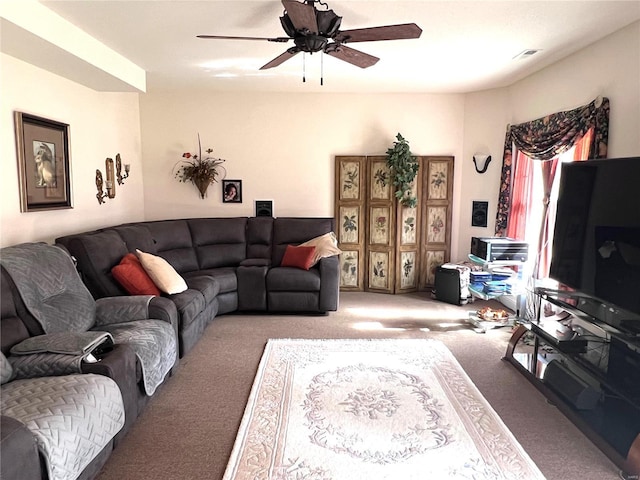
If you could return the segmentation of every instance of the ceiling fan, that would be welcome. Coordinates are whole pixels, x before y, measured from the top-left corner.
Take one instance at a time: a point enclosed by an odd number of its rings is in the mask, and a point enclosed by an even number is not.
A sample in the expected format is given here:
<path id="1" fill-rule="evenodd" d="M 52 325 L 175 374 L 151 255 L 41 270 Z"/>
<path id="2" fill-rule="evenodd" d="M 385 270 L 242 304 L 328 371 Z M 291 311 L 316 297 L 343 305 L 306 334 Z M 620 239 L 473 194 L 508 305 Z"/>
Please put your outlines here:
<path id="1" fill-rule="evenodd" d="M 347 43 L 402 39 L 420 38 L 422 31 L 415 23 L 400 24 L 340 31 L 342 17 L 338 16 L 322 0 L 304 0 L 304 4 L 295 0 L 282 0 L 285 10 L 279 21 L 288 37 L 256 37 L 201 35 L 196 37 L 207 39 L 225 39 L 256 40 L 283 43 L 293 40 L 295 45 L 260 68 L 262 70 L 276 67 L 301 52 L 311 53 L 320 52 L 362 68 L 367 68 L 378 62 L 379 58 L 346 46 Z M 325 6 L 326 10 L 316 10 L 315 3 Z"/>

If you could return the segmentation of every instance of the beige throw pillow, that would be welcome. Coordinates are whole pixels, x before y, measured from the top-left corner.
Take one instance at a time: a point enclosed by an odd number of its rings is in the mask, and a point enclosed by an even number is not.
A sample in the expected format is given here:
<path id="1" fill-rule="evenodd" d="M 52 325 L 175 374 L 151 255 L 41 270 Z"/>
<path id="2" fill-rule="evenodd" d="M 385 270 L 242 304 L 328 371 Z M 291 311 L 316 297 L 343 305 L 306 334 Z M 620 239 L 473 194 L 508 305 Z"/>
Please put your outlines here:
<path id="1" fill-rule="evenodd" d="M 185 281 L 165 259 L 136 249 L 136 252 L 144 269 L 157 287 L 161 291 L 168 294 L 175 294 L 183 292 L 188 288 Z"/>
<path id="2" fill-rule="evenodd" d="M 333 256 L 342 253 L 340 249 L 337 248 L 337 239 L 334 232 L 328 232 L 328 233 L 314 238 L 299 245 L 302 246 L 316 246 L 315 253 L 312 262 L 312 266 L 316 264 L 321 258 Z"/>

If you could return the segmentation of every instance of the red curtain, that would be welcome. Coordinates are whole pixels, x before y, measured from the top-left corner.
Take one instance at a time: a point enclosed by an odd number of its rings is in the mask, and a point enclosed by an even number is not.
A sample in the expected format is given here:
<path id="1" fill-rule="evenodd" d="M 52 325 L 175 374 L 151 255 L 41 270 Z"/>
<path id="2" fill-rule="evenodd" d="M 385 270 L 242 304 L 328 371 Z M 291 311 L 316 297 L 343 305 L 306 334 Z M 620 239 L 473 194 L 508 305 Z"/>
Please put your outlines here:
<path id="1" fill-rule="evenodd" d="M 551 191 L 557 171 L 558 158 L 552 160 L 541 162 L 542 166 L 542 173 L 544 194 L 543 201 L 544 205 L 543 209 L 542 222 L 539 240 L 539 252 L 538 263 L 536 271 L 537 278 L 543 278 L 548 277 L 551 260 L 551 255 L 553 234 L 553 230 L 555 223 L 555 213 L 557 205 L 551 203 Z M 582 161 L 586 160 L 590 157 L 594 131 L 593 126 L 587 132 L 575 145 L 573 157 L 573 161 Z"/>
<path id="2" fill-rule="evenodd" d="M 551 197 L 559 162 L 557 157 L 550 160 L 541 161 L 532 159 L 520 151 L 516 151 L 515 160 L 512 167 L 513 176 L 511 180 L 512 192 L 505 236 L 525 241 L 525 226 L 528 221 L 532 228 L 529 212 L 529 206 L 535 204 L 536 198 L 534 184 L 534 168 L 540 168 L 542 181 L 542 209 L 541 222 L 538 227 L 539 231 L 537 254 L 537 262 L 533 271 L 535 278 L 544 278 L 548 276 L 551 259 L 551 252 L 556 206 Z M 589 129 L 587 133 L 575 144 L 574 152 L 572 157 L 573 161 L 581 161 L 589 158 L 593 136 L 593 129 Z"/>
<path id="3" fill-rule="evenodd" d="M 533 162 L 528 156 L 517 150 L 513 169 L 512 192 L 511 203 L 506 232 L 507 237 L 521 240 L 525 240 L 525 228 L 527 219 L 528 207 L 533 201 Z"/>
<path id="4" fill-rule="evenodd" d="M 592 126 L 587 132 L 580 141 L 576 143 L 573 158 L 574 161 L 583 161 L 588 159 L 591 152 L 591 148 L 593 139 L 594 132 L 594 128 Z"/>

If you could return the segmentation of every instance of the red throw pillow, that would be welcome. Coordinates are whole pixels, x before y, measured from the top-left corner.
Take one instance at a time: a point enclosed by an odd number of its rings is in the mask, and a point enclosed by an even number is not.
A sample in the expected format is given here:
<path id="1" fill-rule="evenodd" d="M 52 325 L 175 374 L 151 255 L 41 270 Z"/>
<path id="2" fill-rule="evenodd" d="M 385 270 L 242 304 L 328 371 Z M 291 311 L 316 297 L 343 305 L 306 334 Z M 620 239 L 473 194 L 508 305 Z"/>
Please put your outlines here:
<path id="1" fill-rule="evenodd" d="M 141 265 L 141 263 L 137 256 L 133 253 L 128 253 L 121 259 L 120 264 L 129 264 L 133 263 L 134 264 Z"/>
<path id="2" fill-rule="evenodd" d="M 293 267 L 308 270 L 313 264 L 314 256 L 316 248 L 315 246 L 297 246 L 287 245 L 281 264 L 282 267 Z"/>
<path id="3" fill-rule="evenodd" d="M 129 253 L 123 257 L 119 265 L 114 266 L 111 271 L 113 276 L 130 295 L 151 295 L 160 296 L 161 292 L 154 283 L 144 269 L 135 254 Z"/>

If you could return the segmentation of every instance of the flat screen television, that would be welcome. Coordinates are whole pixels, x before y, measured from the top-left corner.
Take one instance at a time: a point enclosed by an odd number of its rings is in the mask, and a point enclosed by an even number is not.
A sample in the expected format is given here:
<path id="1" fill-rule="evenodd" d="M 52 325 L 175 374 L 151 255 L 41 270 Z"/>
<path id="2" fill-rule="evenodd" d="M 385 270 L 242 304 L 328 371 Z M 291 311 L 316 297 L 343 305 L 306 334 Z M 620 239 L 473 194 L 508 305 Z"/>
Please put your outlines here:
<path id="1" fill-rule="evenodd" d="M 640 157 L 592 160 L 562 164 L 560 186 L 550 269 L 550 277 L 562 284 L 562 289 L 574 292 L 581 310 L 627 334 L 640 335 Z"/>

